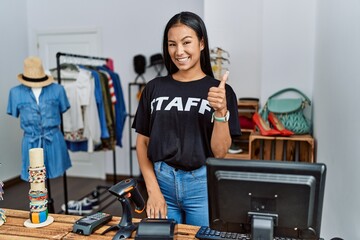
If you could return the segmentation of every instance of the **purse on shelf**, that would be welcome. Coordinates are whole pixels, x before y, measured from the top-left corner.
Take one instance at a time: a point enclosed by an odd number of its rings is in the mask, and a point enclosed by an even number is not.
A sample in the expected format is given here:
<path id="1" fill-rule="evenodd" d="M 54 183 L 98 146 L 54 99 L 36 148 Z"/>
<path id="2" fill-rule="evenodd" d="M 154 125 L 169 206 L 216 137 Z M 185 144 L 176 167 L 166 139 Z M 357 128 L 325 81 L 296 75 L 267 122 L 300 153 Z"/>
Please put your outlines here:
<path id="1" fill-rule="evenodd" d="M 311 102 L 309 98 L 303 93 L 297 89 L 293 88 L 285 88 L 271 95 L 268 99 L 263 108 L 259 112 L 263 119 L 267 121 L 269 112 L 273 112 L 283 124 L 285 128 L 297 134 L 306 134 L 310 133 L 311 125 L 304 115 L 304 110 L 306 106 L 310 106 Z M 279 98 L 279 95 L 283 94 L 289 92 L 294 92 L 301 96 L 298 98 Z"/>

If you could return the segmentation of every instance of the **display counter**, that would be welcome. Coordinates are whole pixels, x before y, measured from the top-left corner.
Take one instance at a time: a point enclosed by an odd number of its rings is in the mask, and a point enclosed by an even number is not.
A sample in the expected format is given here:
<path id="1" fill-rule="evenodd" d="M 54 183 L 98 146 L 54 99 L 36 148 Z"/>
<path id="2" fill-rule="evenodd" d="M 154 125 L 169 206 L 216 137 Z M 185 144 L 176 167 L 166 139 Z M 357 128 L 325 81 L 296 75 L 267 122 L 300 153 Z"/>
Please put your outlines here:
<path id="1" fill-rule="evenodd" d="M 111 221 L 97 230 L 92 235 L 86 236 L 77 234 L 72 232 L 73 225 L 75 221 L 82 217 L 81 216 L 58 214 L 48 214 L 54 218 L 54 222 L 47 226 L 39 228 L 28 228 L 24 226 L 24 222 L 29 218 L 29 211 L 16 210 L 10 209 L 4 209 L 6 212 L 7 221 L 4 225 L 0 226 L 0 239 L 15 240 L 28 240 L 51 239 L 79 240 L 112 239 L 116 232 L 116 231 L 109 232 L 104 235 L 101 235 L 108 227 L 119 224 L 120 217 L 114 216 Z M 196 239 L 195 235 L 199 228 L 199 227 L 190 225 L 178 224 L 174 239 L 181 240 Z M 142 219 L 133 219 L 133 222 L 138 222 Z M 131 236 L 134 237 L 135 233 Z M 134 239 L 133 237 L 128 239 Z"/>

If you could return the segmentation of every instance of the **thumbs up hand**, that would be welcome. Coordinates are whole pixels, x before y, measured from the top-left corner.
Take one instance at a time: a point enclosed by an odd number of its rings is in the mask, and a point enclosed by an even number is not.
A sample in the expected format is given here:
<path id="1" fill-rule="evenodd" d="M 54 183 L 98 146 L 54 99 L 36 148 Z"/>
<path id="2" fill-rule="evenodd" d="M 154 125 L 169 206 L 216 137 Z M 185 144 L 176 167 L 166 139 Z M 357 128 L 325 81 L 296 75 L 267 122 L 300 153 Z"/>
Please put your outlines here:
<path id="1" fill-rule="evenodd" d="M 212 87 L 209 89 L 208 96 L 207 100 L 208 100 L 211 107 L 217 112 L 218 112 L 219 117 L 225 115 L 227 110 L 226 93 L 225 87 L 227 79 L 228 79 L 229 71 L 227 71 L 223 76 L 218 87 Z"/>
<path id="2" fill-rule="evenodd" d="M 230 71 L 226 71 L 222 78 L 218 87 L 224 89 L 225 89 L 225 85 L 228 78 L 229 72 Z"/>

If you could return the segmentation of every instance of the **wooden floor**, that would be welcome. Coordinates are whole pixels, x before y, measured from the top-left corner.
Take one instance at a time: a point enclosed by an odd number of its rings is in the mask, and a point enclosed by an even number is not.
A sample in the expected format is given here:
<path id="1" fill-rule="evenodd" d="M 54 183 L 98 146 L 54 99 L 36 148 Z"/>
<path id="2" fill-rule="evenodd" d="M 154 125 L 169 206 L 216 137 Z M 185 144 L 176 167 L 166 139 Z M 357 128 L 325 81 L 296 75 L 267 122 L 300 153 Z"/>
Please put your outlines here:
<path id="1" fill-rule="evenodd" d="M 122 212 L 122 208 L 120 203 L 115 196 L 109 193 L 106 188 L 112 186 L 115 182 L 108 182 L 104 180 L 88 178 L 68 177 L 66 178 L 67 184 L 68 200 L 79 200 L 87 196 L 91 198 L 91 193 L 98 190 L 98 192 L 102 193 L 99 198 L 100 200 L 100 208 L 95 211 L 102 211 L 117 216 L 121 216 Z M 4 200 L 0 201 L 0 208 L 7 208 L 21 210 L 29 210 L 29 203 L 28 194 L 30 186 L 28 182 L 23 181 L 7 187 L 5 183 L 4 190 L 4 194 L 3 196 Z M 50 179 L 50 185 L 51 197 L 53 200 L 54 213 L 64 213 L 61 209 L 61 205 L 65 202 L 64 195 L 64 181 L 63 176 L 55 179 Z M 138 180 L 138 187 L 145 201 L 147 198 L 145 186 L 142 180 Z M 140 214 L 133 212 L 133 216 L 137 218 L 142 218 L 146 217 L 144 212 Z M 121 182 L 120 178 L 117 182 Z M 101 186 L 98 189 L 97 186 Z"/>

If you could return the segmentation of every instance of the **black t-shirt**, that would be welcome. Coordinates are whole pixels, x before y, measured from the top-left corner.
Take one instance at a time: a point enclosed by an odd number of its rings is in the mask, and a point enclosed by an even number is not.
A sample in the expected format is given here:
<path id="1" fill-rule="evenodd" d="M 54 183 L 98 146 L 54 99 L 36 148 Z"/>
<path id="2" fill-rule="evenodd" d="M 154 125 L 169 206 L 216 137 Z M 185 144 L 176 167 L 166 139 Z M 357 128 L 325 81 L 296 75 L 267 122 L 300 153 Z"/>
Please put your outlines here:
<path id="1" fill-rule="evenodd" d="M 213 110 L 208 103 L 207 98 L 210 87 L 218 86 L 220 82 L 212 77 L 207 76 L 199 80 L 188 82 L 181 82 L 175 80 L 170 76 L 156 78 L 147 83 L 142 93 L 141 97 L 132 127 L 136 129 L 136 132 L 149 137 L 148 156 L 152 162 L 163 161 L 172 166 L 187 171 L 196 169 L 204 165 L 207 158 L 213 156 L 210 143 L 213 127 L 211 120 Z M 234 136 L 241 135 L 238 117 L 237 98 L 232 88 L 226 84 L 227 107 L 230 112 L 229 126 L 231 135 Z"/>

